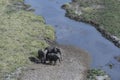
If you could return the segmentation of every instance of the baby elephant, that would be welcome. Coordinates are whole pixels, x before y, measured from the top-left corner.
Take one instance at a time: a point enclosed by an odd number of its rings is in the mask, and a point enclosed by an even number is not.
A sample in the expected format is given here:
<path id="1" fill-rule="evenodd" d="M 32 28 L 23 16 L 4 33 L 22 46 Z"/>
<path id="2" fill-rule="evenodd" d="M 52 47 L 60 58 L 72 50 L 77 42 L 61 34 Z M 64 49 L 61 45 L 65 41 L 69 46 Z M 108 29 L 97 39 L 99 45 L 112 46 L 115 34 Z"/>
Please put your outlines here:
<path id="1" fill-rule="evenodd" d="M 45 51 L 39 50 L 38 51 L 38 58 L 40 59 L 41 63 L 45 63 L 46 62 L 45 57 L 46 56 L 44 52 Z"/>
<path id="2" fill-rule="evenodd" d="M 55 53 L 48 53 L 46 56 L 46 61 L 49 61 L 51 65 L 53 61 L 54 62 L 54 66 L 55 65 L 58 59 L 60 63 L 61 62 L 60 57 L 60 55 Z"/>

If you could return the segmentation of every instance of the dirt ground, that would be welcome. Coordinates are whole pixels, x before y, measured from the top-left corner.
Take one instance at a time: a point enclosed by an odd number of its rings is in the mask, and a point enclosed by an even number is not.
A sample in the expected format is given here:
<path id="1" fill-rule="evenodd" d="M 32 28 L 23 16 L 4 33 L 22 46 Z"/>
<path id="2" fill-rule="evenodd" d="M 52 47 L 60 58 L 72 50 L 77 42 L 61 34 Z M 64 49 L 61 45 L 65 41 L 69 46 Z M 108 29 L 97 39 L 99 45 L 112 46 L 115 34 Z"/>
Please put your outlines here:
<path id="1" fill-rule="evenodd" d="M 63 60 L 60 64 L 59 61 L 55 66 L 51 65 L 39 64 L 32 63 L 34 64 L 28 66 L 28 67 L 23 73 L 21 76 L 22 77 L 18 80 L 85 80 L 85 72 L 88 68 L 88 66 L 90 62 L 90 60 L 88 54 L 82 50 L 81 49 L 70 46 L 65 46 L 61 45 L 57 47 L 61 48 Z"/>

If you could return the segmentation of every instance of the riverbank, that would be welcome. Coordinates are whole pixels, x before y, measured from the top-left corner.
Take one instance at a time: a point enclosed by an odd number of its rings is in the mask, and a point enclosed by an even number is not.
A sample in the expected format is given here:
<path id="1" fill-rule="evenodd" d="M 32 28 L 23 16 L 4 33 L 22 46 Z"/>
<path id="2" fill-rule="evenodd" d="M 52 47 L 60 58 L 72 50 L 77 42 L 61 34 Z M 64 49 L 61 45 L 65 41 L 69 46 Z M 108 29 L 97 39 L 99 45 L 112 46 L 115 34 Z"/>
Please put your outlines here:
<path id="1" fill-rule="evenodd" d="M 33 10 L 34 9 L 30 9 L 30 6 L 25 4 L 24 4 L 23 0 L 0 0 L 0 11 L 1 9 L 0 16 L 0 80 L 17 80 L 16 76 L 17 77 L 21 71 L 23 67 L 31 63 L 28 58 L 31 56 L 36 56 L 37 54 L 37 50 L 41 48 L 43 48 L 49 45 L 46 39 L 53 40 L 55 39 L 54 28 L 49 25 L 47 25 L 46 26 L 45 21 L 42 16 L 38 16 L 34 15 Z"/>
<path id="2" fill-rule="evenodd" d="M 120 8 L 120 4 L 119 6 L 120 1 L 119 0 L 113 1 L 115 0 L 106 1 L 108 0 L 84 0 L 86 1 L 80 0 L 72 0 L 72 2 L 68 3 L 67 3 L 61 7 L 64 8 L 66 11 L 66 16 L 77 21 L 81 21 L 92 24 L 99 32 L 101 32 L 104 37 L 108 39 L 112 42 L 118 47 L 120 47 L 120 30 L 119 28 L 120 24 L 119 20 L 120 14 L 119 10 Z"/>

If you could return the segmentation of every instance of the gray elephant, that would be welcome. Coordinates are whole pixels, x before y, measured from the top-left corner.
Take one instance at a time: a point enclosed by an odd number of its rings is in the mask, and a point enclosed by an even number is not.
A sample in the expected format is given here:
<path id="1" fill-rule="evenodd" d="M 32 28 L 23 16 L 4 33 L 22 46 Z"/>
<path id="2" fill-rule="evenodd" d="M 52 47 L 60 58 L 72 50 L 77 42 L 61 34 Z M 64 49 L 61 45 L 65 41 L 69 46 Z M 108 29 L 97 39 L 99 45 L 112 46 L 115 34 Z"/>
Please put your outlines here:
<path id="1" fill-rule="evenodd" d="M 41 63 L 45 63 L 46 62 L 45 57 L 46 56 L 43 50 L 38 50 L 38 58 L 40 59 Z"/>
<path id="2" fill-rule="evenodd" d="M 62 59 L 61 52 L 61 50 L 60 49 L 56 47 L 52 47 L 50 46 L 51 47 L 46 47 L 43 52 L 43 50 L 38 50 L 38 57 L 41 61 L 41 63 L 46 63 L 46 61 L 49 61 L 50 63 L 54 62 L 55 65 L 58 59 L 60 63 Z"/>
<path id="3" fill-rule="evenodd" d="M 55 53 L 49 53 L 46 55 L 46 61 L 49 61 L 51 65 L 53 63 L 55 65 L 58 59 L 61 64 L 61 60 L 60 60 L 60 57 L 59 54 L 55 54 Z M 54 62 L 54 63 L 53 62 Z"/>
<path id="4" fill-rule="evenodd" d="M 53 47 L 49 46 L 51 47 L 47 47 L 44 49 L 45 55 L 46 53 L 46 56 L 51 53 L 54 54 L 52 53 L 56 54 L 56 57 L 57 55 L 60 59 L 61 61 L 62 59 L 61 50 L 60 49 L 56 47 Z"/>

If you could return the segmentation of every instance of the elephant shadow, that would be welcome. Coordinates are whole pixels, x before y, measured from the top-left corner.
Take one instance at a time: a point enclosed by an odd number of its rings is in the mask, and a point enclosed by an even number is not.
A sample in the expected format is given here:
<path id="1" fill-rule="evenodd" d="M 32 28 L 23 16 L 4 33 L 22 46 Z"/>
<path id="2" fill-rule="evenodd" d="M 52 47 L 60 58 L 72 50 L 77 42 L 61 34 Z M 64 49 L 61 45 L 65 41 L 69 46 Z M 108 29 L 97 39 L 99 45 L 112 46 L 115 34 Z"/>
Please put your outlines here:
<path id="1" fill-rule="evenodd" d="M 29 60 L 34 63 L 38 64 L 41 63 L 39 59 L 35 57 L 29 57 Z"/>
<path id="2" fill-rule="evenodd" d="M 40 61 L 41 60 L 35 57 L 29 57 L 29 60 L 34 63 L 37 64 L 41 64 L 48 65 L 52 65 L 49 63 L 43 63 Z"/>

